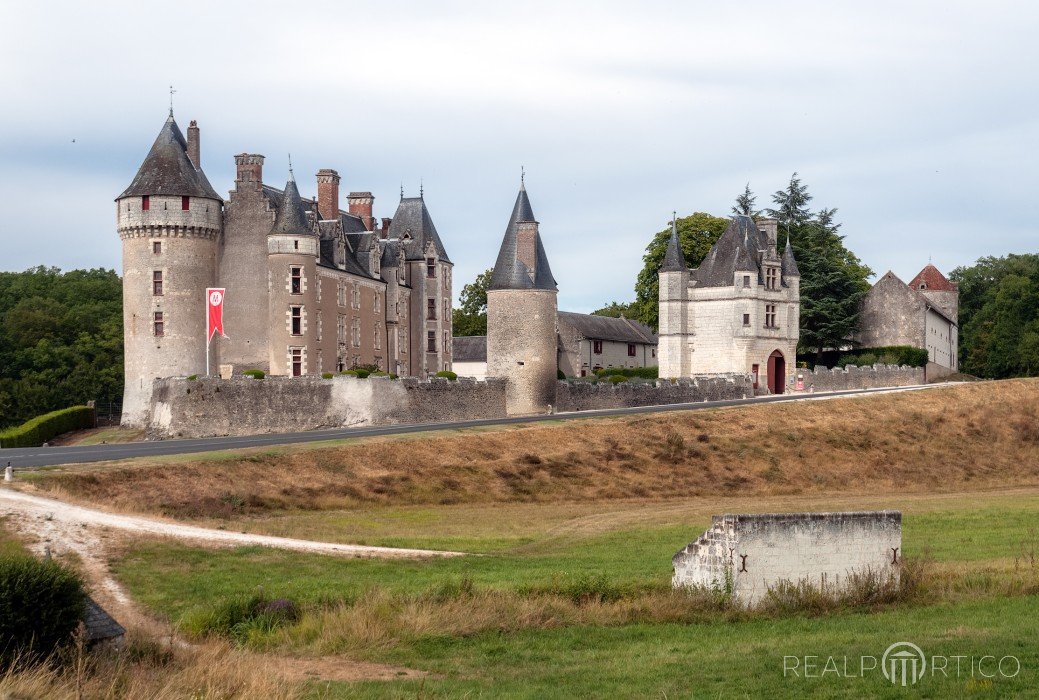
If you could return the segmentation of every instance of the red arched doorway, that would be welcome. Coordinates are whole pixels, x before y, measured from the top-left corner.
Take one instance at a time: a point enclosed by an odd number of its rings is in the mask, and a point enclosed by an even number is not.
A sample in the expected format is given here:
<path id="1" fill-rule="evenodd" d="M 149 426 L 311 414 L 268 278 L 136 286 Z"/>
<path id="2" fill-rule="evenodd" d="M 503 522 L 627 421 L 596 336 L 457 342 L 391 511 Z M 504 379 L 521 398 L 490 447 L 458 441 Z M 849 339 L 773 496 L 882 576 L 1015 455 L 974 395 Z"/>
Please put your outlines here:
<path id="1" fill-rule="evenodd" d="M 768 388 L 772 394 L 783 394 L 785 387 L 785 360 L 783 355 L 779 350 L 775 350 L 768 358 L 767 368 Z"/>

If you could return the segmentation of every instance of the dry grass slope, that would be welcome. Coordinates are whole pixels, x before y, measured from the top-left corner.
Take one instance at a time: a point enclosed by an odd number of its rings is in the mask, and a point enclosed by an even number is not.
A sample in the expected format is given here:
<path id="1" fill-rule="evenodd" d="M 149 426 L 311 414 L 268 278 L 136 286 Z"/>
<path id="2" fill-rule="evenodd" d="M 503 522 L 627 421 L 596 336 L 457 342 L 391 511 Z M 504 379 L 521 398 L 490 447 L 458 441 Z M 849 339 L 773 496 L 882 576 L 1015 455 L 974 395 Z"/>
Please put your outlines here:
<path id="1" fill-rule="evenodd" d="M 365 504 L 442 504 L 683 497 L 710 495 L 778 495 L 883 489 L 913 492 L 1039 484 L 1039 380 L 1015 380 L 843 400 L 753 406 L 709 411 L 669 413 L 502 430 L 443 434 L 423 440 L 372 439 L 335 447 L 177 464 L 175 468 L 112 465 L 56 472 L 38 482 L 40 488 L 109 507 L 186 518 L 225 518 L 280 510 L 349 508 Z"/>

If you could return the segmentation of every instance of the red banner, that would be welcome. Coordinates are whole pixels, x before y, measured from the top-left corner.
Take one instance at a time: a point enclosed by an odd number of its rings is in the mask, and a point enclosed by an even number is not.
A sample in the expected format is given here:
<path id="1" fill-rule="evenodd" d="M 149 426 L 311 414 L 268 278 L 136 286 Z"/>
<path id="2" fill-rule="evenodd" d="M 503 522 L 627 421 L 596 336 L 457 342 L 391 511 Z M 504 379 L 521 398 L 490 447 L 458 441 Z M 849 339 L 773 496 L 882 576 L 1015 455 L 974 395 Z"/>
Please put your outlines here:
<path id="1" fill-rule="evenodd" d="M 207 288 L 206 292 L 208 312 L 207 331 L 207 343 L 211 341 L 214 335 L 219 332 L 222 338 L 227 338 L 223 329 L 223 307 L 225 292 L 225 288 Z"/>

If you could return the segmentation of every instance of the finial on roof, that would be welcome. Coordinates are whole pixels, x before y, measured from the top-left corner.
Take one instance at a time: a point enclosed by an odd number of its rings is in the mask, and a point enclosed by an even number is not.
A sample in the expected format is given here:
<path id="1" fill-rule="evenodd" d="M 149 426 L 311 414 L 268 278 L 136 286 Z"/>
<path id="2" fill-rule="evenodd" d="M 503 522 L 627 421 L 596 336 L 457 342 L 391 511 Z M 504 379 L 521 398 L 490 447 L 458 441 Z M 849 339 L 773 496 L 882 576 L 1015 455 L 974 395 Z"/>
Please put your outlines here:
<path id="1" fill-rule="evenodd" d="M 400 198 L 402 201 L 404 197 L 404 193 L 403 182 L 402 180 L 400 187 Z"/>
<path id="2" fill-rule="evenodd" d="M 424 198 L 424 187 L 423 180 L 424 179 L 420 178 L 420 198 Z"/>
<path id="3" fill-rule="evenodd" d="M 170 101 L 170 105 L 169 116 L 172 117 L 173 115 L 173 96 L 176 92 L 172 84 L 169 87 Z"/>
<path id="4" fill-rule="evenodd" d="M 672 233 L 677 236 L 677 212 L 673 210 L 672 227 Z"/>
<path id="5" fill-rule="evenodd" d="M 291 152 L 288 155 L 288 161 L 289 179 L 294 182 L 294 174 L 291 159 Z"/>
<path id="6" fill-rule="evenodd" d="M 524 166 L 521 165 L 521 190 L 525 191 L 525 170 Z"/>
<path id="7" fill-rule="evenodd" d="M 668 241 L 663 262 L 660 271 L 665 272 L 683 271 L 687 269 L 687 265 L 681 247 L 680 241 L 677 230 L 677 212 L 673 212 L 672 225 L 672 231 Z"/>

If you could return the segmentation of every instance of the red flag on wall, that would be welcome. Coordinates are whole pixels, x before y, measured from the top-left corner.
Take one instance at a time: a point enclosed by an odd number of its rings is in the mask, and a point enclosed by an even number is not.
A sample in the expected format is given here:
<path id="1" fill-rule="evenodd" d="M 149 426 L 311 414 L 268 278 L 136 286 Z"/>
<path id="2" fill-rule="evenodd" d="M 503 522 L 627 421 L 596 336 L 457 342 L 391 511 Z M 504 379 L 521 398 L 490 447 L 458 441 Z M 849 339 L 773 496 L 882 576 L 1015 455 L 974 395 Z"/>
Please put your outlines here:
<path id="1" fill-rule="evenodd" d="M 219 332 L 222 338 L 227 338 L 223 329 L 223 307 L 225 292 L 225 288 L 207 288 L 206 292 L 208 312 L 207 333 L 207 342 L 211 342 L 214 335 Z"/>

